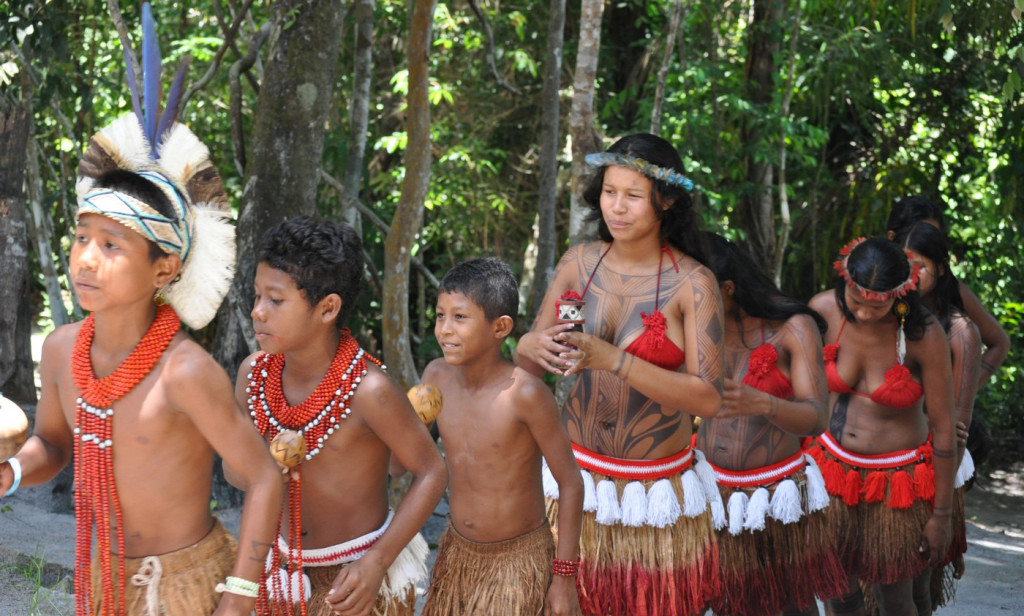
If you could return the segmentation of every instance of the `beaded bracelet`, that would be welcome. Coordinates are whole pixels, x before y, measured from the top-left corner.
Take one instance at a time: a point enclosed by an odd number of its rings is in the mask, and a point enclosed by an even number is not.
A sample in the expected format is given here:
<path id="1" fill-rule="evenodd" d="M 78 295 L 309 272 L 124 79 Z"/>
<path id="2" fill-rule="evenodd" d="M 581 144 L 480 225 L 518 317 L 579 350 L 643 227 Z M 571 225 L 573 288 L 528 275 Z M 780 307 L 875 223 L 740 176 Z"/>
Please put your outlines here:
<path id="1" fill-rule="evenodd" d="M 220 583 L 215 587 L 215 591 L 219 593 L 226 592 L 255 599 L 258 595 L 259 584 L 255 582 L 232 576 L 228 576 L 224 583 Z"/>
<path id="2" fill-rule="evenodd" d="M 567 560 L 554 558 L 552 562 L 552 574 L 565 577 L 575 577 L 578 575 L 580 563 L 579 560 Z"/>
<path id="3" fill-rule="evenodd" d="M 14 494 L 19 488 L 22 477 L 22 468 L 19 460 L 12 457 L 7 461 L 11 468 L 14 476 L 14 480 L 11 486 L 4 495 L 5 497 Z"/>

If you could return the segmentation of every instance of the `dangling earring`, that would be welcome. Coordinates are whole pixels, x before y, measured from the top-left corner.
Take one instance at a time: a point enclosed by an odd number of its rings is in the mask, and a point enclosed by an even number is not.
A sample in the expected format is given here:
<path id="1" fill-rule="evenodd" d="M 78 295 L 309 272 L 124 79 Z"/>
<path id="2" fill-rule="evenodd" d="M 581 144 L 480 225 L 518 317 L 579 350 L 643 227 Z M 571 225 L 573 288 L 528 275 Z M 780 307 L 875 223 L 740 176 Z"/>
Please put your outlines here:
<path id="1" fill-rule="evenodd" d="M 894 305 L 894 310 L 899 320 L 900 325 L 897 335 L 897 358 L 899 364 L 903 364 L 906 353 L 906 344 L 904 328 L 905 322 L 910 310 L 910 306 L 908 302 L 902 299 L 897 299 Z"/>
<path id="2" fill-rule="evenodd" d="M 154 296 L 154 302 L 157 307 L 167 305 L 167 301 L 163 294 L 163 288 Z"/>

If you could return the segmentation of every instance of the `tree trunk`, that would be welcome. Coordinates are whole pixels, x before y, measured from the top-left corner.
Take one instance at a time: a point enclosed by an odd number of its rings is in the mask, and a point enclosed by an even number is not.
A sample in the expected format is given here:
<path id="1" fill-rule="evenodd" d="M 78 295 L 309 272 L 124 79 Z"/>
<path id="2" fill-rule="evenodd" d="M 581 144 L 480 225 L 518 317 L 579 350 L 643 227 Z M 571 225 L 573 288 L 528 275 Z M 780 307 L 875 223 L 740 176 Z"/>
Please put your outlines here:
<path id="1" fill-rule="evenodd" d="M 573 158 L 572 168 L 570 223 L 570 243 L 575 244 L 593 238 L 596 234 L 596 225 L 586 223 L 585 218 L 589 211 L 583 203 L 580 195 L 586 179 L 590 174 L 584 159 L 587 154 L 603 151 L 603 144 L 594 124 L 594 103 L 595 81 L 598 68 L 602 19 L 604 7 L 604 0 L 583 0 L 581 6 L 579 43 L 574 79 L 574 91 L 570 115 L 570 128 Z"/>
<path id="2" fill-rule="evenodd" d="M 668 32 L 661 64 L 657 76 L 657 82 L 649 133 L 657 135 L 659 131 L 665 92 L 665 88 L 673 51 L 679 27 L 682 10 L 682 0 L 676 0 L 673 5 Z"/>
<path id="3" fill-rule="evenodd" d="M 26 109 L 0 97 L 0 262 L 4 263 L 0 271 L 0 392 L 21 405 L 34 404 L 36 400 L 31 352 L 31 314 L 29 284 L 28 238 L 26 229 L 27 211 L 24 189 L 25 163 L 29 124 Z"/>
<path id="4" fill-rule="evenodd" d="M 411 248 L 421 227 L 425 200 L 431 172 L 431 156 L 428 60 L 432 33 L 432 22 L 437 0 L 416 0 L 410 26 L 408 49 L 409 80 L 407 110 L 408 145 L 405 152 L 406 171 L 399 204 L 396 209 L 385 245 L 383 312 L 383 352 L 391 375 L 402 387 L 407 388 L 418 382 L 419 377 L 412 359 L 410 340 L 409 307 L 410 264 Z"/>
<path id="5" fill-rule="evenodd" d="M 538 137 L 541 147 L 540 162 L 540 181 L 538 205 L 537 251 L 532 298 L 527 307 L 527 314 L 533 314 L 542 301 L 553 271 L 557 256 L 556 210 L 557 198 L 558 157 L 561 141 L 559 96 L 562 65 L 562 51 L 564 44 L 565 10 L 565 0 L 550 0 L 549 9 L 546 58 L 543 78 L 541 131 Z"/>
<path id="6" fill-rule="evenodd" d="M 344 184 L 345 192 L 342 198 L 342 219 L 348 223 L 362 236 L 361 216 L 355 202 L 359 195 L 366 148 L 371 91 L 373 60 L 372 55 L 375 0 L 356 0 L 355 13 L 356 24 L 355 33 L 355 60 L 354 81 L 350 107 L 348 158 L 344 174 Z"/>
<path id="7" fill-rule="evenodd" d="M 764 264 L 774 264 L 776 255 L 773 203 L 774 166 L 767 153 L 776 133 L 762 126 L 764 118 L 770 113 L 775 91 L 776 56 L 780 51 L 781 24 L 786 0 L 754 0 L 753 20 L 750 27 L 746 73 L 748 97 L 753 109 L 744 126 L 743 141 L 745 148 L 748 192 L 738 205 L 739 225 L 746 230 L 749 250 Z"/>
<path id="8" fill-rule="evenodd" d="M 273 28 L 268 46 L 264 80 L 261 85 L 253 125 L 237 231 L 238 268 L 231 290 L 219 314 L 215 350 L 216 358 L 233 377 L 241 361 L 256 345 L 246 332 L 250 330 L 249 311 L 253 298 L 252 287 L 255 270 L 255 252 L 261 237 L 268 228 L 286 219 L 314 214 L 323 148 L 324 126 L 330 104 L 340 43 L 341 20 L 345 13 L 333 0 L 289 0 L 276 3 Z"/>

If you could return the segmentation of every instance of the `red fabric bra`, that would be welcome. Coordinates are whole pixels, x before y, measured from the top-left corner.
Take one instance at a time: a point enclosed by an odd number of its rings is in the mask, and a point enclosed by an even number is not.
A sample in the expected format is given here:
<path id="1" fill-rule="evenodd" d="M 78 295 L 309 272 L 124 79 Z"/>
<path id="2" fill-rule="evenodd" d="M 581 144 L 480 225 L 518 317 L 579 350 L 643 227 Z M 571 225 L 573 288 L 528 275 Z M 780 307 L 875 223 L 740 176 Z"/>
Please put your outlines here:
<path id="1" fill-rule="evenodd" d="M 839 347 L 839 341 L 846 323 L 845 317 L 835 342 L 825 345 L 823 350 L 825 370 L 829 389 L 833 392 L 841 394 L 852 394 L 868 398 L 880 405 L 895 408 L 903 408 L 911 406 L 923 396 L 923 386 L 912 379 L 909 369 L 898 361 L 885 372 L 884 382 L 869 395 L 852 389 L 839 374 L 837 367 L 837 358 Z"/>
<path id="2" fill-rule="evenodd" d="M 659 262 L 654 310 L 651 314 L 640 312 L 645 330 L 624 349 L 627 353 L 665 369 L 675 371 L 685 362 L 685 353 L 666 335 L 667 327 L 666 317 L 658 308 L 660 296 L 660 283 L 663 257 L 667 252 L 672 260 L 674 268 L 678 272 L 678 265 L 671 251 L 667 245 L 663 245 L 659 258 Z M 587 291 L 596 272 L 611 247 L 610 246 L 602 253 L 594 269 L 591 273 L 581 295 L 585 298 Z"/>
<path id="3" fill-rule="evenodd" d="M 748 360 L 748 370 L 741 382 L 779 399 L 788 399 L 794 397 L 794 392 L 791 381 L 777 366 L 778 358 L 778 352 L 774 345 L 765 342 L 763 320 L 761 330 L 762 344 L 752 351 Z"/>

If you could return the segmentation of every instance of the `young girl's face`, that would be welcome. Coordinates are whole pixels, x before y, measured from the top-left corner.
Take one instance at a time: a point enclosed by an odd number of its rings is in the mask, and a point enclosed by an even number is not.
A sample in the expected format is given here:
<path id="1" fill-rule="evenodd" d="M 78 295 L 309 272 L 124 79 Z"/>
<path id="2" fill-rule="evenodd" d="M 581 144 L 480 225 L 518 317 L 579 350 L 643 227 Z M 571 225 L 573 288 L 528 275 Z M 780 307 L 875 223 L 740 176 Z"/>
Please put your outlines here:
<path id="1" fill-rule="evenodd" d="M 880 322 L 891 315 L 895 299 L 882 300 L 866 299 L 859 292 L 846 285 L 845 292 L 845 300 L 847 308 L 854 317 L 855 321 L 862 324 L 872 324 Z"/>
<path id="2" fill-rule="evenodd" d="M 653 182 L 641 173 L 626 167 L 611 165 L 605 169 L 600 200 L 602 215 L 610 233 L 615 240 L 631 240 L 642 239 L 651 235 L 660 236 L 661 222 L 655 212 L 652 201 Z"/>
<path id="3" fill-rule="evenodd" d="M 928 297 L 935 288 L 938 277 L 942 274 L 935 263 L 931 259 L 913 251 L 909 251 L 911 265 L 919 267 L 919 279 L 918 288 L 919 294 L 923 297 Z"/>

